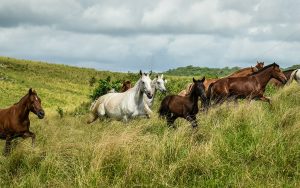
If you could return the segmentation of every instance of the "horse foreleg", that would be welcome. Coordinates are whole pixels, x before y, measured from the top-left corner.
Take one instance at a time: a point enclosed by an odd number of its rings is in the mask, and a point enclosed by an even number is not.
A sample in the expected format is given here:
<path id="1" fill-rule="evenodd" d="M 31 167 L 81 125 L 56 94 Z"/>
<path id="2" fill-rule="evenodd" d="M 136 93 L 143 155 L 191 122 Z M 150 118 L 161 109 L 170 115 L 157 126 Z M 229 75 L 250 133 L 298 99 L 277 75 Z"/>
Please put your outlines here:
<path id="1" fill-rule="evenodd" d="M 267 97 L 263 96 L 259 98 L 261 100 L 265 102 L 269 102 L 267 103 L 271 104 L 271 100 Z"/>
<path id="2" fill-rule="evenodd" d="M 146 115 L 149 119 L 153 113 L 152 111 L 147 104 L 144 104 L 144 109 L 146 113 Z"/>
<path id="3" fill-rule="evenodd" d="M 4 156 L 8 156 L 10 153 L 11 149 L 11 145 L 12 137 L 8 136 L 6 138 L 6 142 L 4 148 L 3 154 Z"/>
<path id="4" fill-rule="evenodd" d="M 23 140 L 24 139 L 31 137 L 32 139 L 32 147 L 35 147 L 35 140 L 36 136 L 33 132 L 27 131 L 29 132 L 25 132 L 22 136 Z"/>
<path id="5" fill-rule="evenodd" d="M 196 128 L 198 126 L 197 123 L 196 116 L 194 115 L 187 115 L 185 119 L 190 122 L 193 128 Z"/>
<path id="6" fill-rule="evenodd" d="M 171 113 L 170 112 L 167 116 L 167 125 L 170 127 L 174 127 L 174 122 L 177 118 L 177 116 L 173 115 L 173 117 Z"/>

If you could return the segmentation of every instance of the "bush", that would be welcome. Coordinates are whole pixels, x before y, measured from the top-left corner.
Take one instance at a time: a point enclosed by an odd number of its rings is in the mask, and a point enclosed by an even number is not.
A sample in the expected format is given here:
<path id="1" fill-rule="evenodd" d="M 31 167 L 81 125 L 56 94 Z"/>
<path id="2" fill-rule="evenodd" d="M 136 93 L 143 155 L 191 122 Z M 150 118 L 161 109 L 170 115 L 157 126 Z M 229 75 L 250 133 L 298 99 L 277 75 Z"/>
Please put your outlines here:
<path id="1" fill-rule="evenodd" d="M 63 118 L 64 114 L 64 112 L 62 108 L 58 106 L 56 110 L 60 118 Z"/>
<path id="2" fill-rule="evenodd" d="M 101 79 L 98 81 L 98 85 L 94 90 L 90 97 L 92 100 L 96 100 L 99 97 L 105 94 L 112 89 L 116 89 L 114 90 L 119 91 L 121 87 L 121 82 L 120 80 L 112 81 L 111 83 L 111 77 L 109 76 L 105 79 Z"/>

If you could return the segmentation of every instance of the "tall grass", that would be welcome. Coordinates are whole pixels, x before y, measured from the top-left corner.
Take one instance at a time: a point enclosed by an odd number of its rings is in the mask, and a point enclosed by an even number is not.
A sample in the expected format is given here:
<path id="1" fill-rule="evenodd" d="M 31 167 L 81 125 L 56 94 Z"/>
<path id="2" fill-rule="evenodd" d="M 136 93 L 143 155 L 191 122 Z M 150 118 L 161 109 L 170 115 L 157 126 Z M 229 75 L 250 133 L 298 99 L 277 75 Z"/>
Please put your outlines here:
<path id="1" fill-rule="evenodd" d="M 78 108 L 75 113 L 65 113 L 61 119 L 56 112 L 56 103 L 50 104 L 45 119 L 41 120 L 31 114 L 31 130 L 37 134 L 36 147 L 32 148 L 30 139 L 26 140 L 19 139 L 15 141 L 12 153 L 9 157 L 0 156 L 0 187 L 139 187 L 272 187 L 300 187 L 300 181 L 300 86 L 294 84 L 274 92 L 271 105 L 260 101 L 247 102 L 243 100 L 237 105 L 231 103 L 210 109 L 208 113 L 202 113 L 197 116 L 200 125 L 197 130 L 192 129 L 189 123 L 184 120 L 175 121 L 177 129 L 171 129 L 167 127 L 165 120 L 158 118 L 156 114 L 150 119 L 137 118 L 126 124 L 108 119 L 97 121 L 91 125 L 86 124 L 88 115 L 84 113 L 77 113 Z M 65 103 L 70 104 L 71 94 L 66 94 Z M 160 104 L 156 100 L 154 112 Z M 0 142 L 0 148 L 4 147 L 4 142 Z M 84 95 L 80 99 L 88 96 Z M 13 86 L 17 85 L 9 83 Z"/>
<path id="2" fill-rule="evenodd" d="M 217 186 L 250 186 L 287 186 L 298 187 L 300 182 L 299 172 L 300 162 L 300 107 L 300 90 L 297 85 L 293 85 L 280 91 L 272 97 L 272 105 L 257 101 L 249 103 L 243 101 L 237 106 L 230 104 L 212 109 L 206 114 L 199 114 L 198 118 L 200 123 L 198 130 L 193 130 L 188 122 L 181 120 L 176 123 L 178 129 L 171 129 L 167 128 L 165 121 L 155 117 L 151 119 L 135 119 L 126 124 L 110 120 L 98 121 L 90 126 L 85 123 L 87 116 L 67 116 L 61 119 L 54 116 L 48 116 L 43 120 L 32 117 L 32 129 L 37 135 L 37 148 L 31 148 L 30 140 L 19 140 L 10 157 L 0 157 L 0 186 L 42 187 L 46 186 L 71 187 L 88 187 L 111 186 L 122 187 L 143 186 L 166 187 L 181 187 L 194 186 L 198 187 Z"/>

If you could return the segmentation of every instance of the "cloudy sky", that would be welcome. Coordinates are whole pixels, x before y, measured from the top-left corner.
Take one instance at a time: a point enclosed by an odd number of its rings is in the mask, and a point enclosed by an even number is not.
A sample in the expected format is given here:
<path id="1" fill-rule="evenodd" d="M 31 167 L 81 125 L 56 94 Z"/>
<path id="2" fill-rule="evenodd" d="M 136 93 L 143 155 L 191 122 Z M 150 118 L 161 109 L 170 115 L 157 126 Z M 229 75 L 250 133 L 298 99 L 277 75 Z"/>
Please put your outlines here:
<path id="1" fill-rule="evenodd" d="M 238 66 L 243 67 L 254 65 L 257 60 L 271 63 L 275 61 L 283 67 L 300 64 L 300 0 L 159 0 L 23 0 L 0 0 L 0 56 L 7 56 L 25 59 L 39 60 L 105 70 L 122 71 L 152 70 L 161 71 L 176 67 L 190 65 L 212 67 Z"/>

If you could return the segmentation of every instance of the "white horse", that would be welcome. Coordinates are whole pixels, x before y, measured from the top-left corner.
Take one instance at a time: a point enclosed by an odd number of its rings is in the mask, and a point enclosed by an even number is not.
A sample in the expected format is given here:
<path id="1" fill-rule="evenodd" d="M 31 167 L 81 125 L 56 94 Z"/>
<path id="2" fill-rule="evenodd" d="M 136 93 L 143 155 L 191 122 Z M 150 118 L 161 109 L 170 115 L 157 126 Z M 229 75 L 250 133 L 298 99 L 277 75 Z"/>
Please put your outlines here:
<path id="1" fill-rule="evenodd" d="M 128 119 L 139 115 L 144 113 L 145 108 L 144 97 L 144 93 L 150 100 L 153 96 L 151 87 L 151 83 L 150 74 L 142 73 L 140 70 L 140 78 L 137 82 L 134 87 L 122 93 L 109 93 L 102 96 L 97 99 L 91 106 L 90 111 L 91 109 L 91 114 L 90 118 L 87 123 L 91 123 L 101 116 L 107 116 L 118 120 L 122 120 L 126 122 L 128 121 Z"/>
<path id="2" fill-rule="evenodd" d="M 153 113 L 151 109 L 152 106 L 154 102 L 155 94 L 156 96 L 156 91 L 158 90 L 163 93 L 165 93 L 167 91 L 165 87 L 166 80 L 163 79 L 163 74 L 159 75 L 157 75 L 151 82 L 151 88 L 153 96 L 153 97 L 149 99 L 144 93 L 145 110 L 146 114 L 145 115 L 149 117 Z"/>
<path id="3" fill-rule="evenodd" d="M 296 80 L 299 85 L 300 83 L 300 69 L 295 69 L 297 70 L 294 70 L 291 74 L 290 78 L 287 83 L 287 85 L 292 84 L 290 83 L 294 80 Z"/>

